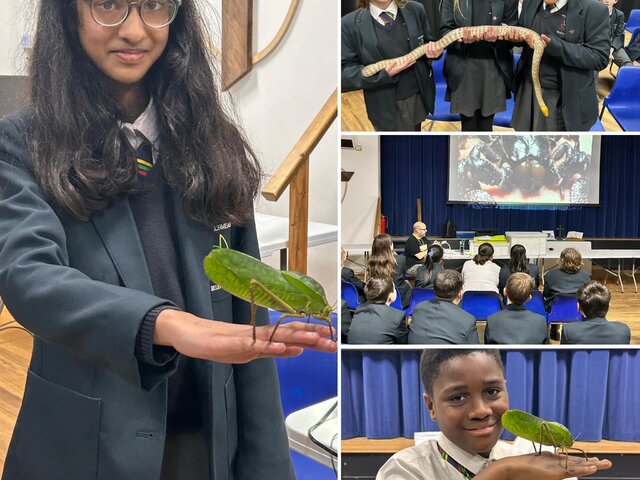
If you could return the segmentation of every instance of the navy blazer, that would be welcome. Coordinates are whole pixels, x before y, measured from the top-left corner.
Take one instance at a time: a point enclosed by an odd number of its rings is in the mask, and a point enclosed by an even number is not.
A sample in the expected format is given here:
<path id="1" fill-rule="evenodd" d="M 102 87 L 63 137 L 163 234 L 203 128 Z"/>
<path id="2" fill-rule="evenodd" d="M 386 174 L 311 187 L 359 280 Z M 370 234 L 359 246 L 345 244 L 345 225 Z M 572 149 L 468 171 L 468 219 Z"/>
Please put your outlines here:
<path id="1" fill-rule="evenodd" d="M 362 70 L 365 66 L 385 59 L 380 49 L 369 9 L 359 9 L 348 14 L 341 19 L 341 84 L 343 92 L 363 89 L 368 116 L 375 127 L 384 130 L 396 130 L 395 90 L 398 76 L 392 77 L 384 70 L 368 78 L 363 77 Z M 429 27 L 424 6 L 411 0 L 401 11 L 408 31 L 410 48 L 412 50 L 435 39 Z M 411 67 L 416 73 L 421 96 L 427 111 L 433 114 L 435 101 L 435 84 L 430 64 L 424 56 Z"/>
<path id="2" fill-rule="evenodd" d="M 347 335 L 348 344 L 385 344 L 406 343 L 407 339 L 407 329 L 404 311 L 398 310 L 385 304 L 376 304 L 366 303 L 358 307 L 352 319 Z"/>
<path id="3" fill-rule="evenodd" d="M 479 344 L 476 320 L 473 316 L 451 301 L 439 298 L 435 298 L 431 300 L 419 303 L 413 311 L 409 329 L 408 344 Z"/>
<path id="4" fill-rule="evenodd" d="M 606 6 L 597 0 L 568 0 L 567 7 L 565 37 L 551 36 L 549 45 L 544 49 L 544 55 L 551 55 L 560 61 L 562 115 L 567 131 L 588 131 L 598 118 L 598 100 L 593 71 L 603 70 L 608 65 L 610 48 L 608 10 Z M 519 26 L 531 29 L 535 15 L 540 10 L 543 0 L 528 0 L 523 3 L 523 7 L 519 19 Z M 516 69 L 514 82 L 515 92 L 523 79 L 523 75 L 531 76 L 531 61 L 533 50 L 525 45 L 524 50 Z"/>
<path id="5" fill-rule="evenodd" d="M 545 302 L 545 308 L 549 311 L 551 302 L 556 294 L 572 294 L 577 293 L 578 289 L 587 284 L 590 280 L 590 275 L 586 269 L 582 268 L 577 273 L 569 273 L 559 269 L 549 271 L 545 274 L 544 283 L 543 295 Z"/>
<path id="6" fill-rule="evenodd" d="M 563 326 L 561 337 L 561 344 L 596 344 L 600 345 L 619 344 L 630 344 L 631 335 L 629 326 L 620 322 L 609 322 L 606 318 L 598 317 L 589 319 L 584 319 L 580 322 L 576 322 L 568 323 Z"/>
<path id="7" fill-rule="evenodd" d="M 162 368 L 141 364 L 133 353 L 143 316 L 152 308 L 171 303 L 155 296 L 128 199 L 122 196 L 112 206 L 83 222 L 53 210 L 36 181 L 27 147 L 32 123 L 31 111 L 27 109 L 0 120 L 0 293 L 16 320 L 34 334 L 33 352 L 20 413 L 13 434 L 4 469 L 4 480 L 69 480 L 159 479 L 165 442 L 168 378 L 175 370 L 180 354 Z M 252 478 L 293 479 L 275 366 L 273 360 L 258 360 L 242 366 L 196 360 L 197 383 L 202 387 L 202 416 L 212 449 L 211 479 Z M 215 231 L 184 216 L 178 193 L 171 201 L 176 222 L 178 259 L 183 273 L 187 310 L 202 318 L 247 324 L 250 318 L 250 306 L 211 283 L 203 271 L 202 260 L 222 233 L 231 247 L 257 257 L 259 252 L 254 223 L 238 228 L 222 225 Z M 265 310 L 260 308 L 258 320 L 261 325 L 269 322 Z"/>
<path id="8" fill-rule="evenodd" d="M 454 0 L 443 0 L 442 9 L 440 36 L 442 37 L 455 28 L 472 26 L 473 13 L 471 0 L 460 0 L 459 9 L 454 7 Z M 444 66 L 444 75 L 447 80 L 448 87 L 452 90 L 456 90 L 466 72 L 467 44 L 457 41 L 448 46 Z M 506 41 L 495 41 L 493 50 L 496 67 L 503 77 L 507 86 L 507 98 L 511 97 L 510 92 L 513 82 L 514 63 L 512 49 L 514 43 Z M 513 26 L 517 25 L 518 9 L 518 0 L 491 0 L 492 14 L 492 25 L 498 26 L 505 24 Z"/>
<path id="9" fill-rule="evenodd" d="M 613 8 L 611 14 L 609 18 L 610 24 L 610 33 L 611 47 L 616 51 L 619 49 L 624 47 L 625 23 L 624 18 L 624 13 L 617 8 Z"/>
<path id="10" fill-rule="evenodd" d="M 485 332 L 485 344 L 544 344 L 548 343 L 548 332 L 547 321 L 545 317 L 530 311 L 523 305 L 509 304 L 501 311 L 493 314 L 488 317 Z"/>
<path id="11" fill-rule="evenodd" d="M 511 271 L 509 265 L 507 264 L 502 266 L 499 275 L 499 283 L 498 285 L 499 293 L 504 296 L 503 293 L 504 288 L 508 280 L 511 275 Z M 533 287 L 537 290 L 539 286 L 539 270 L 537 265 L 533 264 L 528 264 L 529 271 L 529 275 L 534 279 L 535 286 Z"/>

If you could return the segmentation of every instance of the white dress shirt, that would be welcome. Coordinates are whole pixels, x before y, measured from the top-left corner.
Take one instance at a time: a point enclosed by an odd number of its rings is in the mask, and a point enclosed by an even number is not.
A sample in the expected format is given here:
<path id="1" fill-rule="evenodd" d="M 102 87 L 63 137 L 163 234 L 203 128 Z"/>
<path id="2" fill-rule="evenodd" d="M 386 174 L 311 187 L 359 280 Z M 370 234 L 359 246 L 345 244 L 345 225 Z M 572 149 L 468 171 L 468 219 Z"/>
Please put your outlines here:
<path id="1" fill-rule="evenodd" d="M 499 293 L 498 288 L 500 267 L 491 261 L 487 261 L 482 265 L 476 264 L 472 259 L 463 264 L 462 273 L 464 283 L 463 286 L 463 291 L 492 291 Z"/>

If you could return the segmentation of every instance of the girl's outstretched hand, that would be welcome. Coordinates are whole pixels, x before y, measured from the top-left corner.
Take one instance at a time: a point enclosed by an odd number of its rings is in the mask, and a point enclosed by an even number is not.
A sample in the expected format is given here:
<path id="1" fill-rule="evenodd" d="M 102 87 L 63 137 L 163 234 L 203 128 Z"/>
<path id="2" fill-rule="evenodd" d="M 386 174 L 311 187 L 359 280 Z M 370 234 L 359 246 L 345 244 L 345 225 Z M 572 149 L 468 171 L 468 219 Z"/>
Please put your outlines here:
<path id="1" fill-rule="evenodd" d="M 532 454 L 509 457 L 497 461 L 475 477 L 476 480 L 561 480 L 571 477 L 581 477 L 590 475 L 598 471 L 611 468 L 612 463 L 608 460 L 600 460 L 596 457 L 586 459 L 583 457 L 559 455 L 548 452 L 542 452 L 542 454 Z"/>
<path id="2" fill-rule="evenodd" d="M 301 354 L 305 347 L 328 352 L 335 352 L 338 344 L 330 338 L 330 329 L 326 326 L 297 321 L 279 325 L 273 339 L 269 342 L 274 326 L 259 326 L 256 330 L 256 342 L 253 341 L 253 327 L 249 325 L 207 320 L 182 311 L 167 309 L 158 314 L 155 327 L 154 344 L 171 346 L 184 355 L 224 363 L 246 363 L 257 358 L 272 357 L 289 357 Z"/>

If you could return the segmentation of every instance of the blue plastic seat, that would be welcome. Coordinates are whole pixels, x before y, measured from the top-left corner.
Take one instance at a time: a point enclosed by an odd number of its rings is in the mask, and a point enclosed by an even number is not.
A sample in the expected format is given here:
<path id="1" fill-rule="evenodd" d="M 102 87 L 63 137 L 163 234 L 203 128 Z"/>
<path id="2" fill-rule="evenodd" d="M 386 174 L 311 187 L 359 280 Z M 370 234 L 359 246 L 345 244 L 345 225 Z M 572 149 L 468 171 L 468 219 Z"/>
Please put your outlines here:
<path id="1" fill-rule="evenodd" d="M 396 300 L 388 306 L 395 308 L 399 310 L 404 310 L 402 305 L 401 296 L 401 295 L 397 287 L 395 288 L 396 292 Z"/>
<path id="2" fill-rule="evenodd" d="M 435 291 L 431 288 L 414 288 L 412 292 L 411 301 L 409 307 L 407 311 L 407 316 L 411 316 L 414 309 L 419 303 L 430 300 L 435 297 Z"/>
<path id="3" fill-rule="evenodd" d="M 352 283 L 342 281 L 341 286 L 341 299 L 346 301 L 348 306 L 350 310 L 355 310 L 360 305 L 358 294 L 356 287 Z"/>
<path id="4" fill-rule="evenodd" d="M 532 290 L 532 296 L 531 300 L 525 303 L 525 307 L 531 311 L 538 314 L 543 315 L 546 319 L 547 313 L 544 307 L 544 301 L 542 292 L 538 290 Z"/>
<path id="5" fill-rule="evenodd" d="M 594 124 L 590 129 L 590 132 L 604 132 L 605 130 L 604 126 L 599 118 L 598 118 Z"/>
<path id="6" fill-rule="evenodd" d="M 466 291 L 463 296 L 461 306 L 463 309 L 472 315 L 478 320 L 482 321 L 486 320 L 488 316 L 501 310 L 502 308 L 502 298 L 498 293 L 489 291 Z"/>
<path id="7" fill-rule="evenodd" d="M 640 67 L 632 66 L 626 66 L 619 69 L 617 77 L 611 92 L 604 100 L 600 116 L 601 119 L 606 107 L 617 122 L 624 131 L 640 131 L 640 95 L 638 95 L 638 89 L 640 86 Z"/>
<path id="8" fill-rule="evenodd" d="M 633 31 L 630 40 L 625 47 L 625 48 L 632 44 L 633 44 L 636 39 L 637 36 L 640 35 L 640 27 L 636 27 Z"/>
<path id="9" fill-rule="evenodd" d="M 578 310 L 578 306 L 576 294 L 556 294 L 551 303 L 551 309 L 547 317 L 547 323 L 562 323 L 573 322 L 582 320 L 582 316 Z"/>
<path id="10" fill-rule="evenodd" d="M 640 27 L 640 9 L 632 9 L 629 15 L 629 18 L 625 26 L 625 29 L 630 32 L 634 32 L 634 30 L 638 27 Z"/>
<path id="11" fill-rule="evenodd" d="M 450 103 L 445 101 L 445 95 L 447 86 L 443 71 L 444 63 L 446 56 L 446 49 L 441 57 L 441 58 L 433 62 L 432 65 L 436 89 L 435 100 L 434 113 L 427 116 L 427 118 L 432 121 L 429 131 L 431 130 L 434 121 L 445 121 L 449 122 L 456 121 L 460 121 L 460 115 L 450 113 Z"/>
<path id="12" fill-rule="evenodd" d="M 512 128 L 512 116 L 515 103 L 515 94 L 516 93 L 512 92 L 511 97 L 506 100 L 506 104 L 507 108 L 506 111 L 496 113 L 494 117 L 493 124 L 497 126 L 506 127 Z M 520 54 L 515 53 L 514 56 L 514 71 L 520 58 Z"/>

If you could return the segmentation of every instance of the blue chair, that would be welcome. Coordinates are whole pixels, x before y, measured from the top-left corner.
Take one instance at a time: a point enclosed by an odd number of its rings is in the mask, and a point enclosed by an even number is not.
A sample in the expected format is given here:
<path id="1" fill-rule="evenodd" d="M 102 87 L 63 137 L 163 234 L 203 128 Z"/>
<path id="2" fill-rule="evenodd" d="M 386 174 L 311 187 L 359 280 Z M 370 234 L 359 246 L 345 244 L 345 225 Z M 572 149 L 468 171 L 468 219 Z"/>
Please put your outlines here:
<path id="1" fill-rule="evenodd" d="M 576 294 L 556 294 L 551 303 L 551 309 L 547 317 L 547 323 L 565 323 L 578 321 L 582 321 L 582 316 L 578 310 L 578 307 Z"/>
<path id="2" fill-rule="evenodd" d="M 450 113 L 450 103 L 445 101 L 445 96 L 447 85 L 443 73 L 443 68 L 446 55 L 446 49 L 439 60 L 433 62 L 432 65 L 436 89 L 434 112 L 427 117 L 432 122 L 429 128 L 429 132 L 433 127 L 433 121 L 445 121 L 449 122 L 454 121 L 460 121 L 460 115 Z"/>
<path id="3" fill-rule="evenodd" d="M 531 300 L 525 303 L 525 307 L 531 311 L 546 317 L 548 313 L 545 311 L 544 304 L 543 294 L 538 290 L 532 290 L 532 296 Z"/>
<path id="4" fill-rule="evenodd" d="M 412 292 L 411 300 L 410 305 L 407 311 L 407 316 L 411 316 L 414 309 L 419 303 L 430 300 L 435 298 L 435 291 L 431 288 L 414 288 Z"/>
<path id="5" fill-rule="evenodd" d="M 636 38 L 640 33 L 640 28 L 636 27 L 633 31 L 629 42 L 625 46 L 625 48 L 632 44 L 633 44 L 636 39 Z"/>
<path id="6" fill-rule="evenodd" d="M 632 9 L 629 15 L 629 18 L 625 26 L 626 30 L 630 32 L 634 32 L 634 30 L 638 27 L 640 27 L 640 9 Z"/>
<path id="7" fill-rule="evenodd" d="M 606 107 L 617 122 L 624 131 L 640 131 L 640 95 L 638 95 L 638 88 L 640 85 L 640 68 L 633 66 L 626 66 L 619 69 L 618 74 L 611 93 L 604 100 L 602 109 L 600 113 L 601 119 Z"/>
<path id="8" fill-rule="evenodd" d="M 396 300 L 388 306 L 395 308 L 399 310 L 404 310 L 402 304 L 401 299 L 401 295 L 399 291 L 396 286 L 395 291 L 396 289 Z"/>
<path id="9" fill-rule="evenodd" d="M 360 305 L 358 294 L 356 287 L 352 283 L 342 281 L 341 286 L 341 299 L 346 301 L 348 306 L 350 310 L 355 310 Z"/>
<path id="10" fill-rule="evenodd" d="M 603 132 L 606 130 L 605 129 L 600 119 L 598 118 L 592 127 L 591 126 L 590 132 Z"/>
<path id="11" fill-rule="evenodd" d="M 515 95 L 512 91 L 511 97 L 506 100 L 507 107 L 506 111 L 496 113 L 494 117 L 493 124 L 497 126 L 506 127 L 512 128 L 512 116 L 515 103 Z M 514 71 L 520 58 L 520 54 L 514 54 Z"/>
<path id="12" fill-rule="evenodd" d="M 483 291 L 466 291 L 463 296 L 461 306 L 464 310 L 473 315 L 478 321 L 485 321 L 488 317 L 488 316 L 501 310 L 502 308 L 502 298 L 497 292 Z"/>

